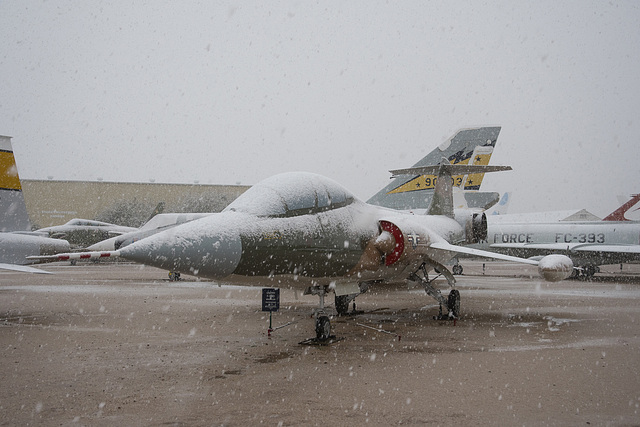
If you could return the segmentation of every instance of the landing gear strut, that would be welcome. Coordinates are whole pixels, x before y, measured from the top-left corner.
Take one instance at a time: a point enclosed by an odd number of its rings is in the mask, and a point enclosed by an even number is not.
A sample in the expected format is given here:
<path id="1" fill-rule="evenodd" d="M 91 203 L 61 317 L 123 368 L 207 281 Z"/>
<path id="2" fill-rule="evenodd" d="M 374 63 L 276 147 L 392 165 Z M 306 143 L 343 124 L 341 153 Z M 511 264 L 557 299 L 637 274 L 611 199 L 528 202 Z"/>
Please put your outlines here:
<path id="1" fill-rule="evenodd" d="M 410 274 L 409 280 L 417 282 L 423 286 L 427 294 L 439 302 L 439 312 L 438 316 L 434 316 L 436 320 L 454 320 L 459 318 L 460 312 L 460 292 L 456 289 L 452 289 L 446 299 L 439 290 L 431 284 L 440 274 L 444 276 L 452 288 L 455 284 L 455 279 L 451 273 L 442 265 L 434 265 L 435 268 L 439 275 L 430 280 L 426 268 L 426 264 L 423 262 L 416 272 Z M 443 315 L 443 306 L 447 307 L 448 315 Z M 422 272 L 422 276 L 418 276 L 417 272 Z"/>

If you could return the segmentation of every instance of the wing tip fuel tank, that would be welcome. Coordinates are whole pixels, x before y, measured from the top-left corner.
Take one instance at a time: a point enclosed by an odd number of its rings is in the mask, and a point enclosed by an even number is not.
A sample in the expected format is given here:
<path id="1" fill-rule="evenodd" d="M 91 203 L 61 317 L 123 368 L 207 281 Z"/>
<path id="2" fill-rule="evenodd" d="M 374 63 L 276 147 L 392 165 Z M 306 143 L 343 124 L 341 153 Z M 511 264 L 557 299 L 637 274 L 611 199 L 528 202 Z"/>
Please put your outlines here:
<path id="1" fill-rule="evenodd" d="M 539 261 L 538 268 L 540 274 L 546 281 L 555 282 L 563 280 L 570 276 L 574 267 L 572 260 L 567 256 L 559 254 L 552 254 L 544 257 Z"/>

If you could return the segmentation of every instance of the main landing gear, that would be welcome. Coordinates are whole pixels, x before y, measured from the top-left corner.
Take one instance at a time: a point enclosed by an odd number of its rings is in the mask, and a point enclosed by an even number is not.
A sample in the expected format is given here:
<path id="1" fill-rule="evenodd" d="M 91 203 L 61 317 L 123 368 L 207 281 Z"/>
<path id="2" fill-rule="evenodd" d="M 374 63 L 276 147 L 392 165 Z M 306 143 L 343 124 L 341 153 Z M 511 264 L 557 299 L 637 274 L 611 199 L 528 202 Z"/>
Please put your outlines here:
<path id="1" fill-rule="evenodd" d="M 355 297 L 360 294 L 351 294 L 349 295 L 335 295 L 335 307 L 338 315 L 344 315 L 348 314 L 349 306 L 350 302 L 355 300 Z M 355 301 L 353 306 L 355 307 Z"/>
<path id="2" fill-rule="evenodd" d="M 571 278 L 577 278 L 580 280 L 591 280 L 596 273 L 600 272 L 599 267 L 591 264 L 588 264 L 574 269 L 572 273 Z"/>
<path id="3" fill-rule="evenodd" d="M 338 315 L 358 314 L 363 312 L 358 312 L 356 309 L 355 298 L 360 295 L 364 293 L 368 290 L 370 286 L 377 282 L 373 281 L 371 282 L 362 282 L 358 283 L 359 291 L 358 293 L 349 294 L 343 295 L 335 295 L 335 307 Z M 349 305 L 353 300 L 353 308 L 351 312 L 349 312 Z"/>
<path id="4" fill-rule="evenodd" d="M 459 260 L 457 257 L 453 259 L 455 263 L 452 267 L 452 271 L 453 275 L 462 275 L 463 273 L 463 268 L 461 264 L 460 266 Z"/>
<path id="5" fill-rule="evenodd" d="M 462 275 L 463 273 L 463 267 L 459 264 L 454 264 L 452 268 L 452 273 L 455 275 Z"/>
<path id="6" fill-rule="evenodd" d="M 417 282 L 422 285 L 427 294 L 439 302 L 439 315 L 433 317 L 437 320 L 455 320 L 459 318 L 460 312 L 460 292 L 456 289 L 452 289 L 446 299 L 439 290 L 431 284 L 438 276 L 430 280 L 429 279 L 425 263 L 420 265 L 417 271 L 413 273 L 409 276 L 409 280 Z M 442 265 L 435 265 L 435 270 L 446 278 L 450 286 L 455 286 L 455 279 L 451 273 Z M 447 308 L 447 314 L 443 315 L 443 306 Z M 418 275 L 417 272 L 422 272 L 422 276 Z"/>

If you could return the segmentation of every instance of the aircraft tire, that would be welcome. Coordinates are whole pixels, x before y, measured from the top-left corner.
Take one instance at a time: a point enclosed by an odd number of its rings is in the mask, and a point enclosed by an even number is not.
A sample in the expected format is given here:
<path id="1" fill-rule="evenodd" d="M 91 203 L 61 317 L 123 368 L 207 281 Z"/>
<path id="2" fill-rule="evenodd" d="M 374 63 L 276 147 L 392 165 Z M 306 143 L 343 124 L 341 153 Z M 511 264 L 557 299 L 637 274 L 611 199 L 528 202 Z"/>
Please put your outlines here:
<path id="1" fill-rule="evenodd" d="M 461 265 L 457 264 L 455 265 L 454 265 L 452 269 L 452 273 L 455 275 L 462 275 L 463 271 L 463 267 Z"/>
<path id="2" fill-rule="evenodd" d="M 450 313 L 452 313 L 455 318 L 458 318 L 460 313 L 460 294 L 457 289 L 453 289 L 449 292 L 447 303 L 447 307 Z"/>
<path id="3" fill-rule="evenodd" d="M 331 327 L 330 320 L 328 316 L 319 316 L 316 321 L 316 339 L 319 341 L 326 341 L 330 338 L 331 332 Z"/>
<path id="4" fill-rule="evenodd" d="M 335 298 L 335 306 L 336 310 L 339 315 L 343 315 L 348 313 L 349 303 L 348 295 L 339 295 L 341 296 L 336 295 Z"/>

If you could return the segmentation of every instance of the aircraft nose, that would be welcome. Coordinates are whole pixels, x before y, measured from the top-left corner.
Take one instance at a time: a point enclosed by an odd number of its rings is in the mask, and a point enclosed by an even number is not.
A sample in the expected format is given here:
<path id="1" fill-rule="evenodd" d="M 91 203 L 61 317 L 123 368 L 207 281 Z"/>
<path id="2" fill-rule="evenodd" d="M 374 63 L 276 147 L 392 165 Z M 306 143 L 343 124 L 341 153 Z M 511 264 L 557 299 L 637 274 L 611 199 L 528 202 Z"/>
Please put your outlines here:
<path id="1" fill-rule="evenodd" d="M 242 245 L 239 232 L 230 219 L 227 214 L 215 214 L 210 216 L 181 225 L 145 238 L 129 245 L 120 250 L 121 257 L 137 262 L 176 272 L 215 279 L 222 278 L 232 274 L 240 261 L 242 250 Z"/>

